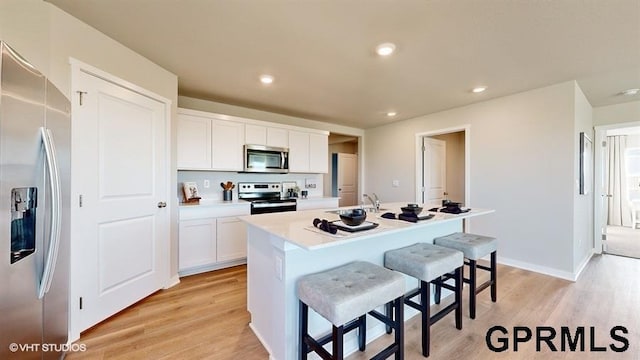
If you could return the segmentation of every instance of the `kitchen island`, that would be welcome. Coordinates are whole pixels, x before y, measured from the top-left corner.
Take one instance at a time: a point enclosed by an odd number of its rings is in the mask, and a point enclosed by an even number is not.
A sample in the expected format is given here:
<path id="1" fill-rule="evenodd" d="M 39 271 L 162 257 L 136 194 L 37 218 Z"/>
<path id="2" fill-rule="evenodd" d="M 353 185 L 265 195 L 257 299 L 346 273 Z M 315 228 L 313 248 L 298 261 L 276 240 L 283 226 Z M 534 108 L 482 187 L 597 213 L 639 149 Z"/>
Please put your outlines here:
<path id="1" fill-rule="evenodd" d="M 315 228 L 312 223 L 314 218 L 333 220 L 340 220 L 337 214 L 320 210 L 315 210 L 246 216 L 240 218 L 247 223 L 247 236 L 248 310 L 251 314 L 250 326 L 267 350 L 272 360 L 291 360 L 297 358 L 298 302 L 296 294 L 296 281 L 300 276 L 325 270 L 356 260 L 362 260 L 382 265 L 385 251 L 423 242 L 433 242 L 433 238 L 461 231 L 463 219 L 490 213 L 494 210 L 475 209 L 458 215 L 438 213 L 431 219 L 413 223 L 404 221 L 381 218 L 381 214 L 387 211 L 399 213 L 404 203 L 382 204 L 383 210 L 378 213 L 368 213 L 367 221 L 379 224 L 374 229 L 352 233 L 341 231 L 334 235 Z M 323 334 L 331 330 L 331 324 L 310 310 L 309 331 L 313 335 Z M 367 322 L 367 343 L 384 334 L 384 326 L 376 320 Z M 345 335 L 345 355 L 357 350 L 356 332 Z M 407 277 L 407 290 L 417 286 L 417 281 Z M 406 319 L 416 314 L 414 310 L 406 307 Z"/>

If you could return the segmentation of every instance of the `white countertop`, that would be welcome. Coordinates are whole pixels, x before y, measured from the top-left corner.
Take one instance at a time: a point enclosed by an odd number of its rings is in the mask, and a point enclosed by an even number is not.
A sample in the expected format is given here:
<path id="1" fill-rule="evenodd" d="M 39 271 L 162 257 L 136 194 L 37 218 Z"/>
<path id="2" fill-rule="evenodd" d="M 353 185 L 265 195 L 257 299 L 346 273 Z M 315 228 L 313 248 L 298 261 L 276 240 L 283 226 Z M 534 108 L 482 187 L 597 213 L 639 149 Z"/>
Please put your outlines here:
<path id="1" fill-rule="evenodd" d="M 352 233 L 340 230 L 334 235 L 318 229 L 313 226 L 313 218 L 325 219 L 329 221 L 340 220 L 339 215 L 322 210 L 313 210 L 245 216 L 239 218 L 251 225 L 255 226 L 281 238 L 296 246 L 310 250 L 340 245 L 349 242 L 363 240 L 371 237 L 418 227 L 433 226 L 443 222 L 453 221 L 491 213 L 495 210 L 481 209 L 472 209 L 468 212 L 460 214 L 435 213 L 433 218 L 415 223 L 399 220 L 386 219 L 380 217 L 384 212 L 401 213 L 400 207 L 405 206 L 407 203 L 390 203 L 380 205 L 383 210 L 378 213 L 368 213 L 366 221 L 378 223 L 378 228 Z M 423 211 L 422 215 L 428 212 Z"/>
<path id="2" fill-rule="evenodd" d="M 200 199 L 199 204 L 181 202 L 179 205 L 181 207 L 207 207 L 230 206 L 239 206 L 243 205 L 250 206 L 250 202 L 242 200 L 235 199 L 231 201 L 224 201 L 220 199 Z"/>

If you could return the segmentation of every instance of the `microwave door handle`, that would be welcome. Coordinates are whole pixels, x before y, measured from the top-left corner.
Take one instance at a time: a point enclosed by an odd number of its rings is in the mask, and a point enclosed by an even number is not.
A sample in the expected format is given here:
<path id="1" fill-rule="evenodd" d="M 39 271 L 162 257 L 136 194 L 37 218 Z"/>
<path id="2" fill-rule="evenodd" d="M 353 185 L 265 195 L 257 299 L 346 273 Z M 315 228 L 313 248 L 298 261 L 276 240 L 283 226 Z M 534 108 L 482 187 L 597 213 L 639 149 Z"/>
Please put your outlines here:
<path id="1" fill-rule="evenodd" d="M 285 168 L 285 160 L 286 154 L 285 152 L 281 152 L 281 164 L 280 168 L 283 169 Z"/>

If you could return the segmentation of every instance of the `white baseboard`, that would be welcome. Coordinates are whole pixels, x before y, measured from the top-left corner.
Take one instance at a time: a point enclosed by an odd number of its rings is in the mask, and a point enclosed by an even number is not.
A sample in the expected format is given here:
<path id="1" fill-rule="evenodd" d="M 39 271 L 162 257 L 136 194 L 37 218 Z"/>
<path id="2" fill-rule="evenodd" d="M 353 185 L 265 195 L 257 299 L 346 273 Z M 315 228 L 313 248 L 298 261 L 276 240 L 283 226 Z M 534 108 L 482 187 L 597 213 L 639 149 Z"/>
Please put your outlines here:
<path id="1" fill-rule="evenodd" d="M 166 285 L 162 288 L 164 289 L 168 289 L 180 283 L 180 279 L 178 274 L 176 274 L 168 280 Z"/>
<path id="2" fill-rule="evenodd" d="M 577 270 L 575 273 L 560 270 L 553 268 L 542 266 L 521 261 L 507 258 L 503 257 L 498 257 L 498 263 L 514 267 L 521 269 L 535 272 L 574 282 L 576 281 L 581 271 L 583 270 L 591 256 L 590 254 L 586 259 L 581 265 L 578 272 Z"/>
<path id="3" fill-rule="evenodd" d="M 181 271 L 179 271 L 178 276 L 182 277 L 185 276 L 193 275 L 205 272 L 211 271 L 218 270 L 234 266 L 242 265 L 247 263 L 246 258 L 241 258 L 243 259 L 233 260 L 217 263 L 185 269 Z"/>

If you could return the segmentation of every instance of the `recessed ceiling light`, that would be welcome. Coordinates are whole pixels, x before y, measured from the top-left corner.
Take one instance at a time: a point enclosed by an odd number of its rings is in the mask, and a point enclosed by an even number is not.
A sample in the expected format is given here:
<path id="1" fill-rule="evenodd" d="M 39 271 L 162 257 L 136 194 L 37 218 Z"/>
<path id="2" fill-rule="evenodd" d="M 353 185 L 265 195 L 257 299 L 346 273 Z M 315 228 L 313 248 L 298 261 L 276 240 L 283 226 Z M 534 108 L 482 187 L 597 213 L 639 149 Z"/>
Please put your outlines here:
<path id="1" fill-rule="evenodd" d="M 393 111 L 390 111 L 386 113 L 386 116 L 389 117 L 393 117 L 397 115 L 397 113 Z"/>
<path id="2" fill-rule="evenodd" d="M 376 53 L 381 56 L 387 56 L 392 54 L 395 50 L 395 45 L 392 43 L 382 43 L 376 47 Z"/>
<path id="3" fill-rule="evenodd" d="M 274 79 L 274 77 L 270 75 L 261 75 L 260 77 L 260 81 L 264 84 L 269 84 L 273 83 Z"/>
<path id="4" fill-rule="evenodd" d="M 488 88 L 485 86 L 479 86 L 472 89 L 473 94 L 474 93 L 479 93 L 483 92 Z"/>
<path id="5" fill-rule="evenodd" d="M 633 89 L 628 89 L 621 92 L 622 95 L 629 96 L 633 96 L 638 94 L 639 92 L 640 94 L 640 88 L 631 88 Z"/>

